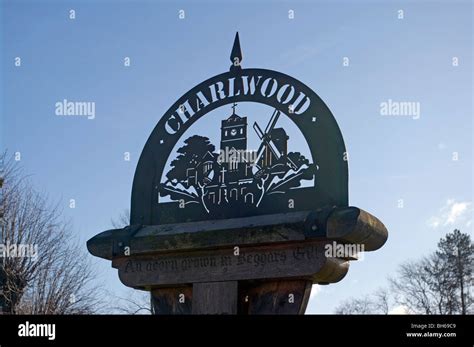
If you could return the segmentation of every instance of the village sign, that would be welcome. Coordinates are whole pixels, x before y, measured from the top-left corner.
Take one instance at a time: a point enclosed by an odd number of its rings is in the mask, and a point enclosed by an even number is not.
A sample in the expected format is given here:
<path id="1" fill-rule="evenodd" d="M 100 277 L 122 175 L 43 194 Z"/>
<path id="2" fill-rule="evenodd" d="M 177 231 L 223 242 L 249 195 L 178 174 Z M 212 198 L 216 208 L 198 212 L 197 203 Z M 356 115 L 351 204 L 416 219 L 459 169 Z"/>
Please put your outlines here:
<path id="1" fill-rule="evenodd" d="M 88 249 L 92 254 L 112 261 L 112 266 L 118 269 L 120 279 L 127 286 L 151 292 L 154 312 L 158 314 L 215 313 L 243 314 L 280 313 L 304 313 L 313 283 L 326 284 L 340 281 L 347 272 L 350 260 L 357 260 L 357 254 L 335 253 L 329 254 L 327 250 L 338 245 L 356 246 L 365 251 L 378 250 L 385 242 L 388 235 L 386 228 L 377 218 L 362 210 L 348 205 L 348 157 L 340 130 L 330 110 L 315 92 L 295 78 L 273 70 L 244 68 L 238 33 L 232 49 L 230 69 L 199 84 L 179 98 L 161 117 L 148 139 L 138 162 L 132 189 L 130 226 L 103 232 L 88 240 Z M 269 112 L 256 115 L 242 115 L 239 110 L 250 103 L 262 104 Z M 193 132 L 193 125 L 202 118 L 207 130 L 216 132 L 214 137 Z M 286 117 L 293 125 L 293 130 L 284 126 Z M 249 149 L 249 143 L 257 144 Z"/>

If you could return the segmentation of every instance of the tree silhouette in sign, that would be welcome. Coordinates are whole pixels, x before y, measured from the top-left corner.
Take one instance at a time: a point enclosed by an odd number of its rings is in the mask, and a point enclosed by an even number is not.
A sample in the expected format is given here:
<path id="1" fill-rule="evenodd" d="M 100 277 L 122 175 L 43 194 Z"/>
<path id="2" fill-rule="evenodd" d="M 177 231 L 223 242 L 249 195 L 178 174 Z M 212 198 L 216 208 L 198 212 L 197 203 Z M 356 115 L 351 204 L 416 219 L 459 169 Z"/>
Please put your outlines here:
<path id="1" fill-rule="evenodd" d="M 197 203 L 201 202 L 208 212 L 204 199 L 207 194 L 205 187 L 212 179 L 215 169 L 216 162 L 215 147 L 207 137 L 194 135 L 184 141 L 185 145 L 181 147 L 176 151 L 180 154 L 171 163 L 171 169 L 166 175 L 167 180 L 160 185 L 160 192 L 161 196 L 165 196 L 169 195 L 172 200 L 183 200 L 187 203 Z M 202 165 L 204 157 L 208 161 L 212 162 L 211 169 L 205 170 Z M 190 171 L 192 179 L 190 179 Z"/>

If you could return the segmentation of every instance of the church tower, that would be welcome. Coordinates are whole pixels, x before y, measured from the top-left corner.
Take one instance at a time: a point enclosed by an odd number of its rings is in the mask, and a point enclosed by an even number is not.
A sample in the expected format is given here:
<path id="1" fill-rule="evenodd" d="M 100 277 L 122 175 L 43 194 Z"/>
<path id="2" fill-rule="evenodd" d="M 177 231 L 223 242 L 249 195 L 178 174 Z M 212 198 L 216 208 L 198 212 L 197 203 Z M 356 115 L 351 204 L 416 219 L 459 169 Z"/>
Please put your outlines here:
<path id="1" fill-rule="evenodd" d="M 233 111 L 232 115 L 228 118 L 222 121 L 221 126 L 221 150 L 225 151 L 226 146 L 228 150 L 233 148 L 237 150 L 247 150 L 247 117 L 241 117 L 236 114 L 235 111 L 236 104 L 234 103 L 232 107 Z"/>

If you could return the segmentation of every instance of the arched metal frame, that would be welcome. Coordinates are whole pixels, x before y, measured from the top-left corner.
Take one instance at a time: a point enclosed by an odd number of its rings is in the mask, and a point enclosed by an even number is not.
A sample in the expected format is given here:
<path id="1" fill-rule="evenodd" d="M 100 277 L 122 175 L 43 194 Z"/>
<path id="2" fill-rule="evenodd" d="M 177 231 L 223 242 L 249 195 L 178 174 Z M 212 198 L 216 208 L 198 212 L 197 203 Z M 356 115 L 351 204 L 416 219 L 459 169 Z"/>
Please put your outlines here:
<path id="1" fill-rule="evenodd" d="M 345 154 L 346 150 L 341 132 L 334 117 L 329 109 L 319 96 L 306 85 L 292 77 L 276 71 L 265 69 L 235 69 L 235 70 L 214 76 L 191 89 L 174 103 L 156 125 L 148 139 L 141 154 L 136 170 L 133 183 L 131 205 L 131 224 L 152 225 L 185 222 L 208 219 L 216 219 L 284 212 L 285 211 L 314 210 L 327 208 L 348 206 L 348 166 Z M 296 201 L 291 208 L 286 201 L 276 199 L 271 203 L 236 214 L 225 208 L 221 212 L 208 215 L 199 212 L 198 207 L 179 210 L 176 202 L 158 204 L 158 187 L 169 156 L 183 133 L 199 119 L 215 109 L 228 104 L 240 102 L 256 102 L 275 108 L 288 116 L 288 108 L 280 103 L 274 98 L 269 98 L 259 94 L 243 94 L 227 97 L 211 103 L 197 112 L 183 124 L 177 135 L 171 135 L 165 131 L 165 123 L 170 115 L 188 100 L 194 98 L 199 91 L 206 93 L 210 86 L 218 82 L 240 77 L 240 75 L 262 76 L 262 80 L 273 78 L 282 84 L 288 84 L 303 92 L 311 101 L 309 108 L 300 114 L 293 114 L 289 117 L 297 126 L 305 138 L 318 169 L 315 173 L 315 187 L 297 189 Z M 166 212 L 160 211 L 160 207 L 173 203 Z"/>

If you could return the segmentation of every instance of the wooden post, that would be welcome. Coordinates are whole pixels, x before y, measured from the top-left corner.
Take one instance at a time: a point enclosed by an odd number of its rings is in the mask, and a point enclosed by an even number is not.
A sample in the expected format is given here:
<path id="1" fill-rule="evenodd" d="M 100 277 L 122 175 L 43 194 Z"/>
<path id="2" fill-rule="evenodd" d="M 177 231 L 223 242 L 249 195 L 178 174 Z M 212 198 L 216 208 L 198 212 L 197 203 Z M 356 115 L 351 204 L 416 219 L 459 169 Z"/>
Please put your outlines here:
<path id="1" fill-rule="evenodd" d="M 216 282 L 194 283 L 193 286 L 193 297 L 192 314 L 237 314 L 238 285 L 238 281 L 228 281 L 224 282 Z"/>
<path id="2" fill-rule="evenodd" d="M 308 280 L 275 280 L 265 281 L 258 283 L 251 283 L 241 291 L 241 308 L 239 313 L 248 315 L 265 314 L 285 314 L 289 315 L 304 314 L 308 303 L 312 287 L 312 281 Z"/>
<path id="3" fill-rule="evenodd" d="M 192 286 L 181 286 L 179 287 L 174 287 L 155 289 L 151 290 L 151 301 L 154 314 L 161 315 L 170 315 L 191 314 L 192 302 Z"/>

